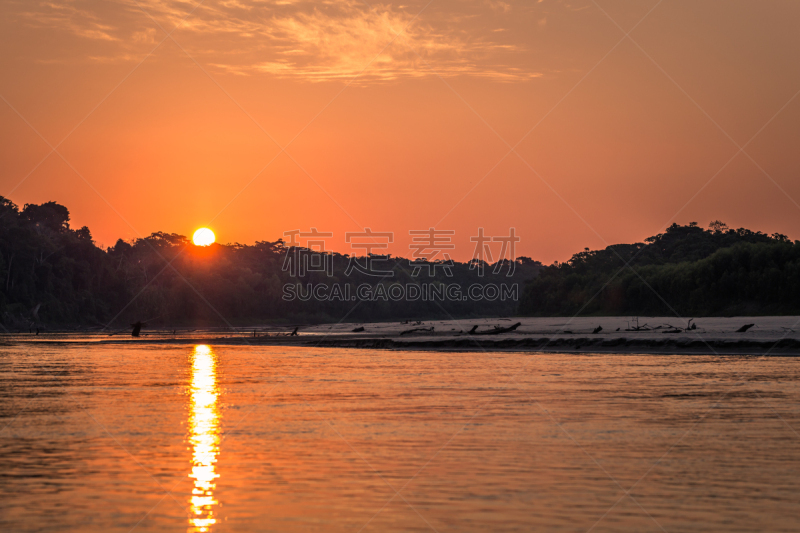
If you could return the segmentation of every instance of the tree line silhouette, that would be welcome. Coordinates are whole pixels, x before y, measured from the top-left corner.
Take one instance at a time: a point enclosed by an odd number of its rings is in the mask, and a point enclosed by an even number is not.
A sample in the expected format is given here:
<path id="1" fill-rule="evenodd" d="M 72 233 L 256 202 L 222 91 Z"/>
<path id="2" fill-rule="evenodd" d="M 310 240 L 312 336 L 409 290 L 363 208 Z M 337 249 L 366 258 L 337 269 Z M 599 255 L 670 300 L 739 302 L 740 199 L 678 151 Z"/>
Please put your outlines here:
<path id="1" fill-rule="evenodd" d="M 287 253 L 315 254 L 305 248 L 287 248 L 283 240 L 258 242 L 253 245 L 229 244 L 194 247 L 184 235 L 159 232 L 128 242 L 120 240 L 105 250 L 94 244 L 89 228 L 71 229 L 69 210 L 59 203 L 27 204 L 21 209 L 6 198 L 0 197 L 0 325 L 8 331 L 76 325 L 99 328 L 120 328 L 134 322 L 145 321 L 152 325 L 246 325 L 272 321 L 301 323 L 338 321 L 346 316 L 348 321 L 396 320 L 513 315 L 517 310 L 518 300 L 466 300 L 360 301 L 302 299 L 284 300 L 284 284 L 331 284 L 350 285 L 352 295 L 359 284 L 388 287 L 392 284 L 460 284 L 465 292 L 471 284 L 518 284 L 520 294 L 525 280 L 532 279 L 543 265 L 524 256 L 515 260 L 513 276 L 507 277 L 508 261 L 504 261 L 502 271 L 494 275 L 492 265 L 485 265 L 485 275 L 480 278 L 475 264 L 454 262 L 447 277 L 445 269 L 436 268 L 431 278 L 424 267 L 420 276 L 412 276 L 413 265 L 407 259 L 392 257 L 380 262 L 380 270 L 393 271 L 393 277 L 375 277 L 356 270 L 345 275 L 351 257 L 334 252 L 324 260 L 331 261 L 331 275 L 317 271 L 294 275 L 283 268 Z"/>
<path id="2" fill-rule="evenodd" d="M 147 321 L 156 325 L 247 325 L 265 322 L 301 323 L 339 321 L 410 320 L 522 315 L 541 316 L 604 315 L 689 315 L 694 316 L 800 314 L 800 241 L 791 241 L 784 235 L 729 228 L 717 220 L 704 229 L 694 223 L 684 226 L 676 224 L 641 243 L 612 245 L 605 249 L 576 253 L 569 261 L 546 266 L 525 256 L 515 260 L 513 276 L 507 277 L 508 260 L 499 274 L 494 274 L 492 265 L 485 265 L 485 276 L 479 277 L 475 262 L 453 262 L 450 276 L 437 267 L 433 277 L 412 275 L 413 263 L 395 256 L 381 262 L 381 270 L 393 270 L 393 277 L 377 278 L 355 270 L 346 274 L 351 257 L 333 252 L 330 256 L 332 277 L 323 272 L 291 273 L 283 268 L 288 253 L 315 254 L 305 248 L 288 248 L 283 240 L 257 242 L 253 245 L 230 244 L 196 248 L 183 235 L 159 232 L 128 242 L 120 240 L 105 250 L 96 245 L 88 228 L 71 229 L 69 210 L 59 203 L 27 204 L 22 209 L 0 196 L 0 326 L 8 331 L 80 325 L 97 328 L 121 328 L 132 322 Z M 363 301 L 283 299 L 285 284 L 349 284 L 354 295 L 357 285 L 458 284 L 465 290 L 472 284 L 519 284 L 519 300 L 385 300 Z"/>
<path id="3" fill-rule="evenodd" d="M 612 315 L 701 316 L 770 315 L 800 314 L 800 241 L 790 241 L 788 237 L 777 233 L 770 235 L 741 228 L 732 230 L 720 221 L 713 221 L 706 230 L 693 223 L 684 226 L 673 223 L 665 232 L 646 239 L 643 243 L 611 245 L 603 250 L 585 251 L 573 255 L 569 261 L 544 267 L 536 278 L 527 284 L 520 301 L 520 313 L 533 316 Z"/>

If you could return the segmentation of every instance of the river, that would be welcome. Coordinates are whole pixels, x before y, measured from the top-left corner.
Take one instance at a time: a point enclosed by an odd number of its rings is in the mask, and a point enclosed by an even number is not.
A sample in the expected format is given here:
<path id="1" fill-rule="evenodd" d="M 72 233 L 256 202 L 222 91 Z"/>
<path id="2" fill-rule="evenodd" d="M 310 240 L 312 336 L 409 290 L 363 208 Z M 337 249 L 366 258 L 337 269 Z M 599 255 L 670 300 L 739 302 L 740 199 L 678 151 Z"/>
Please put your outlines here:
<path id="1" fill-rule="evenodd" d="M 339 531 L 800 531 L 800 360 L 793 358 L 563 354 L 359 350 L 272 346 L 33 344 L 0 346 L 0 531 L 113 531 Z"/>

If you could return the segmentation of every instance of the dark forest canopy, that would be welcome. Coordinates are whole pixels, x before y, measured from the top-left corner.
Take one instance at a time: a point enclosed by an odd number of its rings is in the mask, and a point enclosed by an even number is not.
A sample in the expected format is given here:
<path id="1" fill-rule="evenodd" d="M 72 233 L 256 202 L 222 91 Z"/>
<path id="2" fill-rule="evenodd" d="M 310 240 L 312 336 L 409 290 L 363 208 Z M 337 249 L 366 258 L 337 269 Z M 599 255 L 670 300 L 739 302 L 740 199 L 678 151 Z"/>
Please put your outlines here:
<path id="1" fill-rule="evenodd" d="M 609 315 L 708 316 L 800 314 L 800 241 L 791 242 L 784 234 L 769 235 L 744 229 L 730 229 L 721 221 L 713 221 L 705 231 L 695 223 L 684 226 L 673 224 L 663 233 L 646 239 L 644 243 L 612 245 L 603 250 L 579 252 L 566 262 L 543 268 L 539 276 L 528 284 L 522 295 L 520 310 L 522 314 L 536 316 Z"/>
<path id="2" fill-rule="evenodd" d="M 513 315 L 517 313 L 536 316 L 609 315 L 669 315 L 800 314 L 800 243 L 779 234 L 768 235 L 744 229 L 731 229 L 716 220 L 706 230 L 693 223 L 686 226 L 675 225 L 642 243 L 613 245 L 603 250 L 577 252 L 568 262 L 545 267 L 529 258 L 517 258 L 513 276 L 509 277 L 507 261 L 497 275 L 489 264 L 481 278 L 470 263 L 453 263 L 450 278 L 438 267 L 433 275 L 412 276 L 414 264 L 401 257 L 380 261 L 380 270 L 393 270 L 393 277 L 380 278 L 349 270 L 350 256 L 331 253 L 331 274 L 315 271 L 298 275 L 283 268 L 288 254 L 319 255 L 304 248 L 287 248 L 282 240 L 245 245 L 235 244 L 195 247 L 182 235 L 158 232 L 129 242 L 121 240 L 106 250 L 96 247 L 88 228 L 71 229 L 68 208 L 53 202 L 25 205 L 22 209 L 0 196 L 0 326 L 8 331 L 78 325 L 117 329 L 140 320 L 163 326 L 243 325 L 272 322 L 370 321 Z M 349 285 L 353 295 L 357 286 L 367 284 L 379 293 L 394 285 L 460 285 L 464 291 L 473 284 L 519 284 L 519 300 L 390 300 L 379 298 L 357 302 L 344 299 L 284 298 L 286 286 L 300 283 L 299 296 L 308 285 Z"/>
<path id="3" fill-rule="evenodd" d="M 283 268 L 288 253 L 315 255 L 305 248 L 287 248 L 282 240 L 245 245 L 235 244 L 195 247 L 182 235 L 160 232 L 128 242 L 121 240 L 105 251 L 94 244 L 89 228 L 71 229 L 68 208 L 53 202 L 25 205 L 22 209 L 0 196 L 0 325 L 10 332 L 35 327 L 53 328 L 62 324 L 122 328 L 133 321 L 147 321 L 154 325 L 244 325 L 272 321 L 317 322 L 327 321 L 392 320 L 514 315 L 524 282 L 534 277 L 542 265 L 528 258 L 517 258 L 513 276 L 508 277 L 508 262 L 496 276 L 489 265 L 483 278 L 469 263 L 453 263 L 450 277 L 439 267 L 430 278 L 425 268 L 420 276 L 412 277 L 413 267 L 407 259 L 395 258 L 380 262 L 380 270 L 393 270 L 394 276 L 381 278 L 354 271 L 345 276 L 351 258 L 345 255 L 331 253 L 332 277 L 325 272 L 307 272 L 300 277 Z M 465 292 L 472 284 L 518 284 L 517 299 L 486 301 L 422 301 L 388 301 L 379 297 L 366 301 L 284 299 L 284 285 L 300 283 L 305 288 L 308 284 L 349 285 L 353 295 L 358 285 L 369 284 L 379 293 L 394 284 L 459 284 Z"/>

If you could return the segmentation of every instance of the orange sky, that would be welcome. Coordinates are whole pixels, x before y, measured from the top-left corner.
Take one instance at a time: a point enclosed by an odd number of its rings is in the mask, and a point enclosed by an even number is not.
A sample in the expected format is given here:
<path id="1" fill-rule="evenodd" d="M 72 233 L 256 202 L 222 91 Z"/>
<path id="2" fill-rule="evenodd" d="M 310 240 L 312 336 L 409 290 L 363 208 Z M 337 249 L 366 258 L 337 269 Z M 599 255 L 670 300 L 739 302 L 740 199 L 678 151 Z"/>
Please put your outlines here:
<path id="1" fill-rule="evenodd" d="M 207 0 L 201 3 L 172 0 L 3 0 L 0 33 L 0 193 L 20 205 L 54 200 L 71 208 L 73 227 L 88 225 L 100 245 L 164 230 L 189 235 L 201 224 L 214 228 L 220 242 L 274 240 L 290 229 L 333 231 L 329 247 L 349 254 L 343 233 L 367 227 L 396 233 L 392 253 L 409 256 L 409 229 L 455 229 L 456 259 L 468 259 L 473 252 L 469 239 L 482 226 L 488 235 L 504 235 L 512 225 L 522 239 L 516 252 L 547 262 L 564 259 L 584 248 L 641 240 L 674 222 L 722 220 L 729 224 L 800 237 L 800 96 L 800 1 L 548 0 L 511 2 L 439 0 L 394 4 L 252 0 Z"/>

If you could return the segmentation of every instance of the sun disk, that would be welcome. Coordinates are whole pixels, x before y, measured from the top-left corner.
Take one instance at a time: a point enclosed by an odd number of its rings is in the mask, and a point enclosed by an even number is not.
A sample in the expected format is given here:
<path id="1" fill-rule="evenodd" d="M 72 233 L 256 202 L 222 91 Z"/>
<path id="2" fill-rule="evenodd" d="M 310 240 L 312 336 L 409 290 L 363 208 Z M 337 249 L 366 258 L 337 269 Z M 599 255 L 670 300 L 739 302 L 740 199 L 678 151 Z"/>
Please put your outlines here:
<path id="1" fill-rule="evenodd" d="M 214 232 L 207 228 L 200 228 L 194 233 L 192 238 L 193 242 L 196 246 L 208 246 L 215 242 L 215 237 Z"/>

